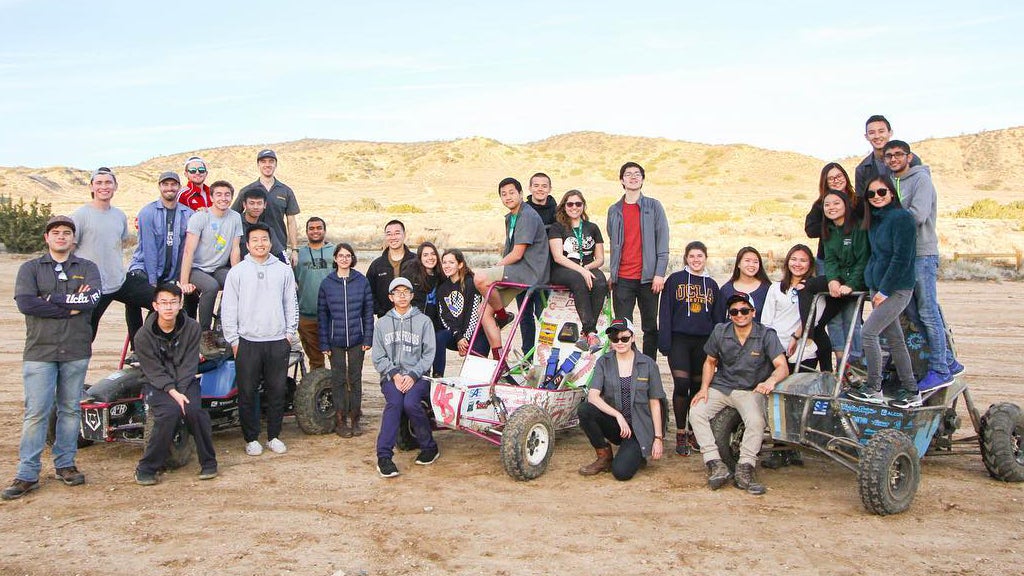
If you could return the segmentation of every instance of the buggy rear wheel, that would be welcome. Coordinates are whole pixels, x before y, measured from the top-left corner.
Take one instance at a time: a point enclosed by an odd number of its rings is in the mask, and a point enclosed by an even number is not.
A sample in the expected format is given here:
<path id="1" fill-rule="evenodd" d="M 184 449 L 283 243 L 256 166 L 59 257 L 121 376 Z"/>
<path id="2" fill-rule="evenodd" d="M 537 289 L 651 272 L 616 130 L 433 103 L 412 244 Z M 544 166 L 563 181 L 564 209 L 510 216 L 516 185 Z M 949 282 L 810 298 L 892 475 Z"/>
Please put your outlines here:
<path id="1" fill-rule="evenodd" d="M 905 511 L 911 504 L 916 494 L 920 479 L 920 460 L 916 449 L 910 438 L 901 431 L 890 429 L 884 429 L 876 432 L 861 453 L 858 465 L 858 477 L 859 491 L 862 502 L 869 512 L 879 515 L 895 514 Z"/>
<path id="2" fill-rule="evenodd" d="M 1017 405 L 1010 403 L 999 403 L 991 406 L 981 420 L 980 446 L 984 465 L 992 477 L 1005 482 L 1024 482 L 1024 414 Z"/>
<path id="3" fill-rule="evenodd" d="M 177 421 L 175 432 L 172 438 L 171 443 L 165 465 L 166 469 L 176 469 L 184 466 L 190 462 L 195 449 L 194 443 L 192 437 L 184 420 L 180 418 Z M 154 424 L 154 420 L 149 413 L 147 408 L 144 430 L 144 444 L 148 446 L 151 437 Z"/>
<path id="4" fill-rule="evenodd" d="M 730 470 L 734 471 L 740 455 L 740 447 L 745 430 L 745 426 L 739 412 L 730 405 L 721 409 L 710 421 L 711 429 L 716 442 L 721 460 L 728 466 Z"/>
<path id="5" fill-rule="evenodd" d="M 306 374 L 297 385 L 294 400 L 294 410 L 299 427 L 307 434 L 326 434 L 334 431 L 336 424 L 335 416 L 336 408 L 332 393 L 331 372 L 325 368 L 319 368 Z"/>
<path id="6" fill-rule="evenodd" d="M 537 478 L 545 472 L 554 449 L 554 428 L 550 417 L 544 409 L 532 404 L 526 404 L 517 409 L 509 418 L 503 430 L 500 451 L 502 464 L 509 475 L 518 480 L 529 480 Z"/>

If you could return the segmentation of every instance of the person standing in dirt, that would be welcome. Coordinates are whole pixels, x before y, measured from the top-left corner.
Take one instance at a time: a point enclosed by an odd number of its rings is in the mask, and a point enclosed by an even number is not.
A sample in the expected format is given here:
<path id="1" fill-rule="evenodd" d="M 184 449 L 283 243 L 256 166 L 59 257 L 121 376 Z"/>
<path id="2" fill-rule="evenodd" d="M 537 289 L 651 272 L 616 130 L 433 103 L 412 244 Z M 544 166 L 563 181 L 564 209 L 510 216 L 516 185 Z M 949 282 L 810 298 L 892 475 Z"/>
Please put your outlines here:
<path id="1" fill-rule="evenodd" d="M 243 200 L 247 191 L 254 189 L 264 190 L 266 197 L 266 223 L 276 238 L 287 241 L 287 249 L 284 253 L 287 263 L 295 265 L 298 254 L 296 216 L 300 211 L 296 197 L 291 188 L 276 179 L 275 174 L 278 163 L 276 153 L 269 149 L 263 149 L 257 153 L 257 164 L 260 174 L 259 179 L 239 190 L 239 195 L 232 207 L 236 212 L 243 213 Z"/>
<path id="2" fill-rule="evenodd" d="M 385 236 L 384 241 L 385 246 L 381 256 L 373 260 L 367 269 L 366 276 L 370 283 L 374 299 L 374 314 L 379 318 L 384 316 L 393 306 L 389 296 L 388 288 L 392 280 L 400 276 L 408 277 L 411 273 L 411 268 L 416 260 L 416 254 L 405 244 L 406 232 L 404 224 L 398 220 L 391 220 L 384 227 Z"/>
<path id="3" fill-rule="evenodd" d="M 298 308 L 294 275 L 288 266 L 270 255 L 270 227 L 259 222 L 252 226 L 246 236 L 249 252 L 245 259 L 229 271 L 225 282 L 221 307 L 224 338 L 233 349 L 236 362 L 239 411 L 247 455 L 258 456 L 264 450 L 258 440 L 260 432 L 260 403 L 258 398 L 261 382 L 266 396 L 267 448 L 278 454 L 288 451 L 280 437 L 286 399 L 288 362 L 292 345 L 297 340 Z"/>
<path id="4" fill-rule="evenodd" d="M 534 209 L 540 217 L 547 230 L 555 223 L 557 204 L 555 200 L 551 195 L 552 185 L 550 177 L 542 172 L 537 172 L 530 177 L 529 184 L 530 193 L 526 198 L 524 204 Z M 540 293 L 536 291 L 524 310 L 524 316 L 520 322 L 520 334 L 522 342 L 522 351 L 525 356 L 533 349 L 536 339 L 536 322 L 543 310 Z M 525 293 L 521 293 L 516 297 L 517 307 L 522 307 L 525 297 Z"/>
<path id="5" fill-rule="evenodd" d="M 42 453 L 45 445 L 51 415 L 56 411 L 55 434 L 52 449 L 57 479 L 70 486 L 83 484 L 86 478 L 75 465 L 81 420 L 79 403 L 92 351 L 91 341 L 90 313 L 100 300 L 101 275 L 96 265 L 72 252 L 76 223 L 68 216 L 53 216 L 47 221 L 44 237 L 47 247 L 46 254 L 20 265 L 15 284 L 15 298 L 19 311 L 25 315 L 26 335 L 22 369 L 25 399 L 25 408 L 19 451 L 19 465 L 13 483 L 1 493 L 4 500 L 16 499 L 39 487 Z"/>
<path id="6" fill-rule="evenodd" d="M 176 200 L 180 187 L 180 178 L 176 172 L 165 172 L 160 175 L 158 182 L 160 198 L 142 207 L 137 216 L 138 234 L 138 243 L 128 266 L 128 271 L 122 290 L 131 295 L 132 304 L 125 304 L 129 336 L 133 343 L 135 335 L 143 323 L 142 308 L 151 309 L 148 304 L 144 306 L 136 304 L 144 299 L 154 302 L 154 290 L 157 285 L 166 282 L 176 282 L 179 278 L 188 222 L 194 211 Z"/>
<path id="7" fill-rule="evenodd" d="M 707 355 L 703 368 L 701 388 L 693 397 L 689 418 L 692 429 L 699 445 L 707 471 L 709 487 L 714 491 L 722 487 L 732 475 L 728 467 L 722 460 L 709 421 L 724 408 L 730 406 L 738 411 L 745 426 L 734 481 L 736 487 L 755 495 L 765 494 L 766 488 L 756 480 L 755 470 L 764 435 L 767 396 L 789 373 L 785 350 L 773 330 L 754 320 L 755 309 L 752 299 L 746 293 L 737 293 L 727 298 L 726 307 L 730 322 L 716 325 L 704 348 Z"/>
<path id="8" fill-rule="evenodd" d="M 577 407 L 580 425 L 597 453 L 595 461 L 579 469 L 580 475 L 589 476 L 610 471 L 618 481 L 630 480 L 649 459 L 657 460 L 663 456 L 664 428 L 664 417 L 667 413 L 666 398 L 656 361 L 636 351 L 634 340 L 635 332 L 632 322 L 625 318 L 616 318 L 606 330 L 612 349 L 600 357 L 595 364 L 587 400 Z M 620 447 L 614 457 L 610 443 Z"/>
<path id="9" fill-rule="evenodd" d="M 328 263 L 329 255 L 333 253 L 334 245 L 325 241 L 326 223 L 321 217 L 313 216 L 306 221 L 307 245 L 299 251 L 295 273 L 298 290 L 299 311 L 300 315 L 298 329 L 301 342 L 311 370 L 325 367 L 325 359 L 320 347 L 317 315 L 318 297 L 322 281 L 331 274 L 332 268 Z"/>
<path id="10" fill-rule="evenodd" d="M 646 172 L 637 162 L 627 162 L 620 167 L 619 175 L 624 194 L 621 199 L 610 207 L 607 214 L 606 231 L 609 237 L 611 254 L 609 285 L 612 291 L 614 314 L 618 317 L 632 318 L 635 306 L 639 305 L 643 335 L 643 353 L 656 360 L 658 341 L 658 296 L 664 287 L 669 255 L 669 226 L 663 206 L 659 201 L 641 194 Z"/>
<path id="11" fill-rule="evenodd" d="M 185 170 L 187 181 L 185 187 L 181 189 L 177 197 L 177 201 L 195 211 L 202 211 L 212 206 L 211 187 L 204 184 L 208 174 L 208 169 L 204 160 L 197 156 L 192 156 L 185 161 Z"/>
<path id="12" fill-rule="evenodd" d="M 393 461 L 393 449 L 399 429 L 401 412 L 408 416 L 420 450 L 414 462 L 419 465 L 430 465 L 438 459 L 439 451 L 431 431 L 430 422 L 421 404 L 429 397 L 430 384 L 424 377 L 431 369 L 436 346 L 433 324 L 427 316 L 411 305 L 413 294 L 413 285 L 407 278 L 400 277 L 393 280 L 388 288 L 394 307 L 376 322 L 373 334 L 372 359 L 375 369 L 381 374 L 381 390 L 385 400 L 376 447 L 378 473 L 385 478 L 398 476 L 400 472 Z"/>
<path id="13" fill-rule="evenodd" d="M 178 285 L 167 282 L 155 287 L 152 306 L 157 313 L 149 316 L 135 338 L 135 348 L 146 383 L 144 389 L 145 402 L 148 408 L 147 418 L 153 419 L 153 426 L 144 453 L 135 470 L 135 481 L 141 485 L 154 485 L 158 483 L 157 474 L 165 465 L 179 420 L 183 417 L 194 440 L 201 468 L 198 478 L 206 481 L 219 475 L 209 414 L 203 409 L 199 379 L 195 377 L 199 363 L 201 330 L 197 322 L 182 312 L 182 293 Z"/>

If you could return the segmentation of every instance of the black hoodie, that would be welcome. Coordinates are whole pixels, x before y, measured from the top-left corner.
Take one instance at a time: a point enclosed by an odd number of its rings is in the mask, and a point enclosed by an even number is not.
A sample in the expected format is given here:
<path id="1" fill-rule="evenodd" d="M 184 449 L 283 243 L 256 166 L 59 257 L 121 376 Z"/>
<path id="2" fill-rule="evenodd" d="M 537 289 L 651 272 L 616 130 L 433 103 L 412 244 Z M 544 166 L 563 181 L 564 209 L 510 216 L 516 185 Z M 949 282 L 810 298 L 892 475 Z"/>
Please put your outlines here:
<path id="1" fill-rule="evenodd" d="M 158 314 L 154 313 L 147 317 L 141 329 L 137 331 L 134 340 L 135 350 L 143 373 L 150 386 L 169 392 L 173 388 L 182 393 L 196 377 L 200 356 L 199 348 L 201 332 L 199 323 L 185 315 L 184 311 L 179 311 L 173 331 L 167 335 L 157 324 Z"/>

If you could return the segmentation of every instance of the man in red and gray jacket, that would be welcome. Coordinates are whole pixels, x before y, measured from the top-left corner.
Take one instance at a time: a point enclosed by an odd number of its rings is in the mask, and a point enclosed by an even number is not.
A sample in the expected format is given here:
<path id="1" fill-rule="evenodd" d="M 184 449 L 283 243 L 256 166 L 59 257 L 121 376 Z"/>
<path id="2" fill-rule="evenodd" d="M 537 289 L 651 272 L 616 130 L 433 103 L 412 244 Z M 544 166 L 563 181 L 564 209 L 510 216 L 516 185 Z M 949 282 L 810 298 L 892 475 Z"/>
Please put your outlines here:
<path id="1" fill-rule="evenodd" d="M 208 174 L 208 169 L 204 160 L 197 156 L 192 156 L 185 162 L 185 170 L 188 183 L 180 190 L 177 201 L 195 211 L 204 210 L 212 205 L 210 193 L 210 187 L 204 184 Z"/>

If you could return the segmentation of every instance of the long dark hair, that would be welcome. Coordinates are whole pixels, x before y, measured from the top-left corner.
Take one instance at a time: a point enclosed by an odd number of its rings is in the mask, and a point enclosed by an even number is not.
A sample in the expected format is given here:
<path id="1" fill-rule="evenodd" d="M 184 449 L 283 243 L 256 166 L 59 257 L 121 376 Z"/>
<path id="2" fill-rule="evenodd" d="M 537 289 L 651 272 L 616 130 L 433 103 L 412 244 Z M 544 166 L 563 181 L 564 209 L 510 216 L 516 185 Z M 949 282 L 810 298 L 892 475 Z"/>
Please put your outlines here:
<path id="1" fill-rule="evenodd" d="M 892 196 L 892 200 L 891 204 L 898 208 L 902 208 L 902 206 L 894 184 L 888 176 L 877 176 L 868 182 L 865 189 L 865 194 L 874 182 L 880 182 L 888 189 L 888 193 Z M 865 196 L 865 209 L 863 215 L 864 221 L 862 226 L 866 229 L 871 227 L 871 209 L 872 207 Z"/>
<path id="2" fill-rule="evenodd" d="M 445 251 L 445 256 L 452 255 L 458 264 L 462 264 L 463 267 L 459 276 L 458 282 L 460 290 L 465 290 L 465 279 L 474 274 L 462 251 L 456 248 L 450 248 Z"/>
<path id="3" fill-rule="evenodd" d="M 845 169 L 839 163 L 831 162 L 825 165 L 820 172 L 819 185 L 819 200 L 822 200 L 827 192 L 831 190 L 838 190 L 845 193 L 851 200 L 852 204 L 856 207 L 857 199 L 851 180 Z M 840 189 L 833 188 L 828 181 L 828 174 L 833 168 L 838 169 L 844 177 L 846 184 L 844 188 Z"/>
<path id="4" fill-rule="evenodd" d="M 571 220 L 566 211 L 565 203 L 573 196 L 578 196 L 580 200 L 584 204 L 582 212 L 580 217 L 582 221 L 589 221 L 589 217 L 586 211 L 586 201 L 582 192 L 576 189 L 572 189 L 564 193 L 556 209 L 556 220 L 568 231 L 572 228 Z"/>
<path id="5" fill-rule="evenodd" d="M 763 284 L 770 284 L 771 282 L 765 270 L 762 256 L 757 249 L 750 246 L 745 246 L 738 251 L 734 262 L 734 267 L 730 282 L 736 282 L 741 277 L 740 264 L 742 259 L 747 253 L 754 254 L 757 258 L 759 266 L 758 271 L 754 276 Z"/>
<path id="6" fill-rule="evenodd" d="M 808 258 L 809 264 L 809 268 L 807 273 L 804 278 L 805 279 L 815 276 L 816 269 L 815 262 L 815 254 L 806 244 L 796 244 L 788 251 L 784 261 L 784 271 L 782 280 L 780 284 L 780 290 L 784 293 L 788 291 L 792 286 L 793 280 L 793 275 L 788 264 L 791 257 L 797 252 L 805 252 Z"/>
<path id="7" fill-rule="evenodd" d="M 412 273 L 415 277 L 414 284 L 418 284 L 425 290 L 432 276 L 435 284 L 444 276 L 440 265 L 441 259 L 441 252 L 432 242 L 423 242 L 418 247 L 416 251 L 416 257 Z M 421 258 L 426 248 L 432 249 L 436 256 L 437 261 L 433 267 L 429 269 L 424 266 Z"/>
<path id="8" fill-rule="evenodd" d="M 852 211 L 850 199 L 846 194 L 836 190 L 830 190 L 822 198 L 822 208 L 824 209 L 823 205 L 824 199 L 831 195 L 840 199 L 843 203 L 845 211 L 844 222 L 841 229 L 844 236 L 850 234 L 858 222 L 858 219 Z M 833 222 L 828 218 L 824 216 L 822 223 L 821 238 L 826 241 L 830 238 Z M 860 227 L 867 229 L 863 222 L 860 222 Z"/>

